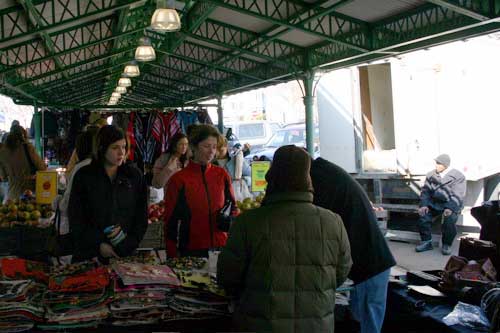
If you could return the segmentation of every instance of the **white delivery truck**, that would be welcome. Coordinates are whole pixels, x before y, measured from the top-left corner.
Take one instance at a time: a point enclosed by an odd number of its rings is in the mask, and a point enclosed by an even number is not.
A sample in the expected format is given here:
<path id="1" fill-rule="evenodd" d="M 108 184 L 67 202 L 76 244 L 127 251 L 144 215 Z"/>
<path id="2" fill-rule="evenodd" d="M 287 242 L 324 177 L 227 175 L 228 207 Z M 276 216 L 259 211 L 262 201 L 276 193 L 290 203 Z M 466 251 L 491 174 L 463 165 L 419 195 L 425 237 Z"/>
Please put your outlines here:
<path id="1" fill-rule="evenodd" d="M 479 226 L 474 218 L 470 216 L 470 208 L 479 205 L 485 200 L 498 199 L 500 162 L 497 150 L 500 119 L 497 82 L 500 75 L 500 68 L 497 64 L 500 56 L 500 41 L 485 36 L 477 39 L 440 46 L 426 51 L 422 50 L 380 63 L 354 68 L 345 69 L 323 74 L 316 90 L 318 107 L 321 156 L 343 167 L 358 178 L 373 183 L 366 185 L 376 202 L 393 211 L 414 211 L 418 202 L 419 191 L 424 175 L 434 167 L 433 158 L 442 153 L 448 153 L 452 160 L 452 166 L 464 173 L 468 182 L 463 217 L 458 223 L 467 226 Z M 480 61 L 476 54 L 481 54 Z"/>

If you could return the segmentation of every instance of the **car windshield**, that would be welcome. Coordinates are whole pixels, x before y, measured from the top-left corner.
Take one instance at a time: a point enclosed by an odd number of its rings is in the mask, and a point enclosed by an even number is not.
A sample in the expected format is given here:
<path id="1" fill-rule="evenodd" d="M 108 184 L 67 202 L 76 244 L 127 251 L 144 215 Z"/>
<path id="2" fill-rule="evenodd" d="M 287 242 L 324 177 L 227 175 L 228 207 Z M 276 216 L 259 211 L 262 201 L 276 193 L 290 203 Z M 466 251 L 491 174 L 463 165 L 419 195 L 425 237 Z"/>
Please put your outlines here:
<path id="1" fill-rule="evenodd" d="M 266 147 L 278 147 L 282 146 L 286 144 L 285 142 L 287 131 L 285 130 L 281 130 L 279 131 L 278 131 L 274 134 L 266 145 Z"/>

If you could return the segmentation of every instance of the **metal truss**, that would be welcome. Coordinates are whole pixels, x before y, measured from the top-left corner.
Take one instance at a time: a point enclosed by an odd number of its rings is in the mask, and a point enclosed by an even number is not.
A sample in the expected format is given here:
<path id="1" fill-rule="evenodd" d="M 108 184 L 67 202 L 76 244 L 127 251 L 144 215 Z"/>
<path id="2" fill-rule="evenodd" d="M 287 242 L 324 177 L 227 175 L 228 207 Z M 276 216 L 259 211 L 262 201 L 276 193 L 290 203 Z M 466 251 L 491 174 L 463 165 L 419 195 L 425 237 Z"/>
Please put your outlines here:
<path id="1" fill-rule="evenodd" d="M 133 85 L 119 103 L 125 105 L 136 105 L 142 101 L 160 106 L 183 103 L 290 79 L 319 67 L 337 68 L 381 57 L 388 52 L 399 52 L 465 36 L 500 30 L 500 4 L 498 0 L 427 0 L 424 5 L 378 22 L 367 23 L 337 11 L 354 0 L 320 0 L 313 2 L 294 0 L 186 0 L 181 14 L 183 26 L 180 32 L 161 34 L 148 29 L 155 6 L 154 0 L 15 0 L 16 5 L 0 10 L 0 92 L 21 100 L 31 99 L 41 103 L 49 101 L 63 105 L 99 105 L 105 103 L 113 90 L 126 62 L 132 60 L 139 37 L 149 36 L 157 53 L 157 61 L 141 64 L 141 76 L 133 79 Z M 212 14 L 219 7 L 228 9 L 247 19 L 267 23 L 250 30 L 212 18 Z M 314 45 L 298 45 L 284 40 L 291 31 L 300 31 L 322 41 Z"/>

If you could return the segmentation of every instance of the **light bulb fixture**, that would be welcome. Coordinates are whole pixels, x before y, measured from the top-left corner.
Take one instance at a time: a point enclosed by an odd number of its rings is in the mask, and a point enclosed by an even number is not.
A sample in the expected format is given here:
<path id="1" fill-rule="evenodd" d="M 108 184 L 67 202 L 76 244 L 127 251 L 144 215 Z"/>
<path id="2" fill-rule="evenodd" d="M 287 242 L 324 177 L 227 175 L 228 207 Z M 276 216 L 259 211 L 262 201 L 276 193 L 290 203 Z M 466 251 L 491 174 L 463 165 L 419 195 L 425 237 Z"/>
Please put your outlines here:
<path id="1" fill-rule="evenodd" d="M 136 50 L 135 53 L 135 60 L 143 62 L 152 61 L 156 60 L 156 55 L 154 49 L 151 45 L 151 43 L 150 39 L 146 37 L 142 37 L 139 41 L 139 45 Z"/>
<path id="2" fill-rule="evenodd" d="M 123 87 L 116 87 L 115 89 L 115 93 L 116 92 L 120 94 L 124 94 L 127 93 L 127 88 Z"/>
<path id="3" fill-rule="evenodd" d="M 117 86 L 114 91 L 115 92 L 120 94 L 124 94 L 128 91 L 127 90 L 125 87 Z"/>
<path id="4" fill-rule="evenodd" d="M 111 95 L 112 99 L 114 97 L 119 99 L 121 96 L 121 94 L 117 92 L 113 92 Z"/>
<path id="5" fill-rule="evenodd" d="M 119 80 L 118 82 L 118 86 L 121 87 L 130 87 L 132 84 L 131 79 L 127 77 L 122 76 Z"/>
<path id="6" fill-rule="evenodd" d="M 118 99 L 116 98 L 110 98 L 109 102 L 112 103 L 117 103 L 118 101 Z"/>
<path id="7" fill-rule="evenodd" d="M 140 71 L 136 61 L 132 61 L 125 66 L 123 74 L 128 77 L 137 77 L 140 75 Z"/>
<path id="8" fill-rule="evenodd" d="M 157 8 L 152 16 L 150 28 L 155 31 L 160 32 L 173 32 L 181 30 L 181 23 L 180 18 L 177 12 L 174 7 L 174 3 L 173 2 L 167 7 L 164 0 L 157 0 Z"/>
<path id="9" fill-rule="evenodd" d="M 117 101 L 111 100 L 108 102 L 108 105 L 116 105 L 117 103 Z"/>

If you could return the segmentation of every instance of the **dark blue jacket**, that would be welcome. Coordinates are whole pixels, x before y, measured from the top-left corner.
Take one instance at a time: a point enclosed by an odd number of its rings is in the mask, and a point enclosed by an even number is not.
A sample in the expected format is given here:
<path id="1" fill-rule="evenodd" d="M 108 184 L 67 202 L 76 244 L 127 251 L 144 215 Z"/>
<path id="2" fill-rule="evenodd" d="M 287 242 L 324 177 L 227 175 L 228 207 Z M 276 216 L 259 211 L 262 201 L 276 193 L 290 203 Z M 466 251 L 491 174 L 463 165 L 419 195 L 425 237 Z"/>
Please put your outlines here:
<path id="1" fill-rule="evenodd" d="M 427 174 L 424 186 L 422 187 L 420 199 L 420 206 L 422 207 L 426 206 L 441 211 L 439 210 L 449 209 L 458 214 L 463 209 L 463 202 L 466 191 L 466 180 L 464 175 L 459 171 L 455 169 L 452 169 L 442 178 L 435 170 Z"/>

